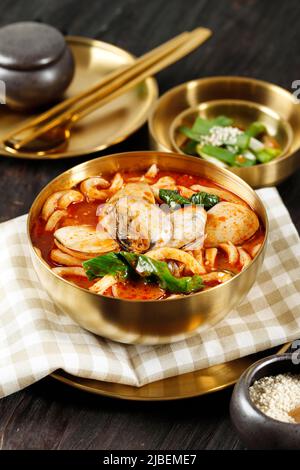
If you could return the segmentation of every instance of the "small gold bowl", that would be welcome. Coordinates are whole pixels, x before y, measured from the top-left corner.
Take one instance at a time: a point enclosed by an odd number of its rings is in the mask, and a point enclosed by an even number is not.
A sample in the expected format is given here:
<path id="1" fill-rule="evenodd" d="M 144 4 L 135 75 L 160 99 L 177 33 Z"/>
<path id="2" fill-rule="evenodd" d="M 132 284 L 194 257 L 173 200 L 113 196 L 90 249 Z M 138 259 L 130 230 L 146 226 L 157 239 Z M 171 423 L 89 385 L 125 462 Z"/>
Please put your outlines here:
<path id="1" fill-rule="evenodd" d="M 180 131 L 180 126 L 186 126 L 191 128 L 195 120 L 198 116 L 207 119 L 211 119 L 221 115 L 228 116 L 233 119 L 235 125 L 243 129 L 247 128 L 253 121 L 259 121 L 265 124 L 269 134 L 276 139 L 282 149 L 281 157 L 287 153 L 292 143 L 293 135 L 292 129 L 289 123 L 281 118 L 278 114 L 272 111 L 268 108 L 260 104 L 242 100 L 213 100 L 201 104 L 195 108 L 189 108 L 178 115 L 174 120 L 170 128 L 170 138 L 172 145 L 177 152 L 184 153 L 182 147 L 186 142 L 186 137 Z M 241 168 L 230 168 L 230 170 L 242 177 Z"/>
<path id="2" fill-rule="evenodd" d="M 149 119 L 149 128 L 151 148 L 163 151 L 181 151 L 182 140 L 177 130 L 180 124 L 191 126 L 197 115 L 210 119 L 218 115 L 223 114 L 233 118 L 236 124 L 245 127 L 255 120 L 259 120 L 265 123 L 269 133 L 277 138 L 283 150 L 281 155 L 268 163 L 245 168 L 229 168 L 232 172 L 238 175 L 254 188 L 275 185 L 287 178 L 300 166 L 299 150 L 300 146 L 300 108 L 292 94 L 280 87 L 266 82 L 244 77 L 213 77 L 188 82 L 174 88 L 163 95 L 159 100 Z"/>
<path id="3" fill-rule="evenodd" d="M 117 154 L 98 158 L 74 167 L 51 181 L 37 196 L 30 210 L 28 220 L 28 235 L 32 262 L 41 283 L 60 310 L 66 313 L 85 329 L 104 337 L 124 343 L 139 344 L 157 344 L 174 342 L 187 337 L 198 331 L 208 328 L 219 321 L 243 299 L 253 285 L 263 261 L 268 233 L 268 223 L 265 209 L 257 194 L 242 180 L 232 173 L 198 158 L 172 153 L 146 151 Z M 99 295 L 77 286 L 55 274 L 43 259 L 39 257 L 34 249 L 30 236 L 34 221 L 38 216 L 45 201 L 53 192 L 72 187 L 87 177 L 133 169 L 146 171 L 155 162 L 160 169 L 181 172 L 195 174 L 210 179 L 239 196 L 248 203 L 259 216 L 266 231 L 264 243 L 252 263 L 243 271 L 225 283 L 205 291 L 175 299 L 169 299 L 157 301 L 126 300 Z"/>

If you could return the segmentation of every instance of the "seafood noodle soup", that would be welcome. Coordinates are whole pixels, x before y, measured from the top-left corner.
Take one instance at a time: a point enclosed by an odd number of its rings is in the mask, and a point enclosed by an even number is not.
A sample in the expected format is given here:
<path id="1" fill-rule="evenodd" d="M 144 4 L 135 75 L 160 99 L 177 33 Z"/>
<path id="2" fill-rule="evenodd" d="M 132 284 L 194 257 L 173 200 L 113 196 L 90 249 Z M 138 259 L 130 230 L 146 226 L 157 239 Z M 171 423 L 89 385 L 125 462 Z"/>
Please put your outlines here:
<path id="1" fill-rule="evenodd" d="M 183 296 L 209 289 L 226 282 L 248 266 L 259 251 L 265 236 L 264 228 L 255 212 L 239 197 L 208 180 L 196 175 L 161 170 L 154 163 L 146 172 L 134 171 L 118 172 L 111 175 L 100 175 L 87 178 L 72 188 L 55 192 L 45 201 L 39 216 L 34 222 L 31 234 L 32 242 L 37 253 L 57 275 L 97 294 L 131 300 L 157 300 Z"/>

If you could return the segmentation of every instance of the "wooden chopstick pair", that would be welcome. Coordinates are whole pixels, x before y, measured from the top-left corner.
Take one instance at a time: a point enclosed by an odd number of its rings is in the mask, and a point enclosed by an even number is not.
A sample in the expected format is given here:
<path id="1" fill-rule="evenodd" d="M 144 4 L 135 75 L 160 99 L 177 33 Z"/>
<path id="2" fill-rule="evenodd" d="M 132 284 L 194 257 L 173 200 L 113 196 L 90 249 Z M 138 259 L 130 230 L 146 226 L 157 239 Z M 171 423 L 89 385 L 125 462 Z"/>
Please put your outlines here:
<path id="1" fill-rule="evenodd" d="M 80 119 L 116 98 L 130 89 L 169 65 L 175 62 L 189 53 L 209 38 L 211 31 L 205 28 L 198 28 L 190 32 L 185 32 L 167 42 L 142 56 L 132 64 L 123 67 L 107 75 L 99 82 L 85 91 L 75 96 L 64 101 L 37 117 L 28 121 L 11 132 L 2 138 L 2 142 L 6 142 L 13 138 L 19 134 L 34 128 L 26 137 L 14 143 L 14 148 L 18 150 L 42 135 L 57 127 L 67 125 L 71 126 Z"/>

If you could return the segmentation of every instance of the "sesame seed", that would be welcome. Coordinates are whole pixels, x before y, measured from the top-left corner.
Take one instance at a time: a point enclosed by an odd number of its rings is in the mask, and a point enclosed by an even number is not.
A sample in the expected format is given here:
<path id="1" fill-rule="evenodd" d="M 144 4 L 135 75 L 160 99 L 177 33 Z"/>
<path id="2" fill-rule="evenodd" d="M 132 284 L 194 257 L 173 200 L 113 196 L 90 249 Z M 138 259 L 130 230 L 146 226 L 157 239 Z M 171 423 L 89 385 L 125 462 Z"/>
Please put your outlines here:
<path id="1" fill-rule="evenodd" d="M 282 422 L 294 423 L 296 422 L 289 414 L 290 411 L 300 406 L 300 375 L 294 375 L 290 373 L 286 373 L 275 376 L 264 377 L 254 382 L 254 383 L 249 389 L 250 397 L 255 405 L 266 415 Z"/>
<path id="2" fill-rule="evenodd" d="M 235 127 L 229 126 L 221 127 L 223 126 L 213 126 L 207 135 L 202 135 L 200 143 L 201 145 L 210 144 L 215 146 L 230 145 L 235 145 L 237 142 L 237 136 L 243 133 L 241 130 Z"/>

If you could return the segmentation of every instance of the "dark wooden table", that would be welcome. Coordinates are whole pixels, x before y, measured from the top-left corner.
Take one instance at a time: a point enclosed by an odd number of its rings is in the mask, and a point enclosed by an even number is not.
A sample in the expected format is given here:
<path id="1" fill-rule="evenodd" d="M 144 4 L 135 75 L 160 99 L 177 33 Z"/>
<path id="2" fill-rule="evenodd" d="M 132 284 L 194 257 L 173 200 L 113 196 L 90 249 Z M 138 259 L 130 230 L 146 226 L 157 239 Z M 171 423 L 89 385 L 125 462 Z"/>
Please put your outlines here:
<path id="1" fill-rule="evenodd" d="M 185 29 L 191 29 L 198 25 L 209 26 L 214 32 L 213 38 L 195 53 L 161 73 L 158 77 L 160 93 L 186 80 L 211 75 L 245 75 L 271 81 L 290 89 L 292 81 L 300 78 L 299 27 L 300 3 L 296 0 L 209 0 L 90 0 L 86 2 L 78 0 L 32 0 L 28 3 L 21 0 L 0 0 L 0 25 L 23 20 L 33 20 L 53 24 L 65 34 L 89 36 L 113 43 L 138 55 Z M 231 390 L 196 399 L 166 403 L 133 403 L 86 395 L 47 378 L 23 391 L 0 400 L 0 447 L 4 449 L 243 449 L 242 445 L 230 424 L 228 409 Z M 37 162 L 0 158 L 0 220 L 3 221 L 27 212 L 35 196 L 51 178 L 84 159 Z M 280 186 L 279 190 L 299 231 L 300 225 L 299 191 L 300 176 L 300 171 Z M 147 130 L 146 125 L 124 143 L 108 151 L 140 150 L 148 147 Z"/>

